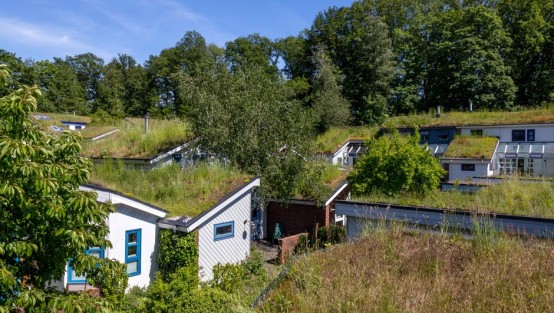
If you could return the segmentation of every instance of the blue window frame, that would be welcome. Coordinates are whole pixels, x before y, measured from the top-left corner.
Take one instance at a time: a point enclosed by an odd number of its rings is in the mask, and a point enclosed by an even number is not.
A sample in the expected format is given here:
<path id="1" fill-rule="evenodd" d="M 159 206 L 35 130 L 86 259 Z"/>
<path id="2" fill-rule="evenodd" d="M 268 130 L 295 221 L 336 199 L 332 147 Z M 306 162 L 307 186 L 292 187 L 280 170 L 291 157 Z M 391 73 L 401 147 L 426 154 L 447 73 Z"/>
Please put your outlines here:
<path id="1" fill-rule="evenodd" d="M 230 221 L 232 222 L 227 222 L 214 225 L 214 239 L 215 241 L 234 237 L 234 221 Z"/>
<path id="2" fill-rule="evenodd" d="M 86 283 L 86 278 L 84 275 L 78 276 L 75 271 L 73 267 L 71 266 L 71 262 L 72 261 L 68 262 L 68 267 L 67 271 L 68 275 L 68 283 L 71 284 L 79 284 Z M 95 256 L 99 258 L 103 258 L 105 257 L 104 250 L 103 248 L 93 247 L 95 248 L 90 248 L 84 251 L 86 255 L 91 255 Z"/>
<path id="3" fill-rule="evenodd" d="M 125 246 L 125 261 L 127 268 L 127 274 L 132 277 L 133 276 L 140 275 L 141 271 L 141 229 L 132 230 L 126 231 Z"/>
<path id="4" fill-rule="evenodd" d="M 535 140 L 535 129 L 528 129 L 527 132 L 527 141 L 530 141 L 534 142 Z"/>

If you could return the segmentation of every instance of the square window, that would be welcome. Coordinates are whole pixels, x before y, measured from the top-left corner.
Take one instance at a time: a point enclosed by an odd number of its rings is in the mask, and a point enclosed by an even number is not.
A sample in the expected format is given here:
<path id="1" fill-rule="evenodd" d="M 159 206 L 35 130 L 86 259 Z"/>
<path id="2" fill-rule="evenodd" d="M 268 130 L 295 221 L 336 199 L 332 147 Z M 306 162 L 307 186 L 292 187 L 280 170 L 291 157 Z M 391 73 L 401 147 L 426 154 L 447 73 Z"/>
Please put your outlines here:
<path id="1" fill-rule="evenodd" d="M 533 129 L 528 129 L 527 132 L 527 141 L 535 141 L 535 130 Z"/>
<path id="2" fill-rule="evenodd" d="M 420 131 L 420 140 L 423 141 L 428 141 L 429 139 L 429 131 Z"/>
<path id="3" fill-rule="evenodd" d="M 220 240 L 234 237 L 234 221 L 230 221 L 232 222 L 227 222 L 214 225 L 214 240 Z"/>
<path id="4" fill-rule="evenodd" d="M 68 266 L 67 270 L 68 276 L 68 283 L 71 284 L 81 284 L 86 283 L 86 276 L 84 275 L 77 275 L 76 272 L 71 264 L 71 260 L 67 266 Z M 93 248 L 86 249 L 85 254 L 93 256 L 100 258 L 104 258 L 104 248 L 94 247 Z"/>
<path id="5" fill-rule="evenodd" d="M 464 171 L 475 171 L 475 164 L 461 164 L 461 170 Z"/>
<path id="6" fill-rule="evenodd" d="M 473 129 L 471 130 L 470 131 L 470 135 L 473 136 L 477 136 L 481 137 L 483 134 L 483 130 L 481 129 Z"/>
<path id="7" fill-rule="evenodd" d="M 524 129 L 522 130 L 512 130 L 512 141 L 516 142 L 517 141 L 525 141 L 525 131 Z"/>
<path id="8" fill-rule="evenodd" d="M 438 135 L 438 139 L 441 141 L 445 141 L 449 140 L 450 136 L 448 132 L 446 131 L 440 131 Z"/>

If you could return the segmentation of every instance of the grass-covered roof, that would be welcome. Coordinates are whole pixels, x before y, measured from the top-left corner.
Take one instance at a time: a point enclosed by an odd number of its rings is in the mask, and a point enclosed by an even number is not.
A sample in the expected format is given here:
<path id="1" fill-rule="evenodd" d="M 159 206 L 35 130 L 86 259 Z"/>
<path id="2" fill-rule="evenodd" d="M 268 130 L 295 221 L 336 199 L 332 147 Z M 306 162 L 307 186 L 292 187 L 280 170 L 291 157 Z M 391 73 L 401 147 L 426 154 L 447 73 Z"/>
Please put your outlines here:
<path id="1" fill-rule="evenodd" d="M 332 127 L 323 134 L 319 136 L 316 141 L 316 148 L 319 153 L 333 153 L 348 141 L 351 140 L 365 140 L 370 139 L 377 130 L 377 128 L 363 127 Z"/>
<path id="2" fill-rule="evenodd" d="M 554 123 L 554 106 L 531 110 L 507 112 L 444 112 L 437 118 L 435 114 L 423 114 L 393 117 L 389 119 L 389 122 L 396 126 L 449 126 L 491 125 L 514 124 L 531 124 Z"/>
<path id="3" fill-rule="evenodd" d="M 193 137 L 190 125 L 185 121 L 177 119 L 167 120 L 149 119 L 149 125 L 148 132 L 145 132 L 144 120 L 136 118 L 129 118 L 118 122 L 115 126 L 119 131 L 114 134 L 98 140 L 85 142 L 82 153 L 84 156 L 91 157 L 132 158 L 151 158 L 174 147 L 184 143 Z"/>
<path id="4" fill-rule="evenodd" d="M 451 141 L 448 147 L 443 156 L 443 157 L 448 158 L 461 158 L 484 159 L 491 159 L 493 156 L 495 148 L 498 142 L 498 139 L 494 137 L 484 137 L 466 136 L 461 137 L 457 137 Z"/>
<path id="5" fill-rule="evenodd" d="M 112 189 L 155 205 L 169 211 L 172 216 L 186 215 L 192 217 L 196 216 L 208 209 L 215 204 L 223 197 L 237 188 L 243 185 L 251 179 L 253 175 L 247 175 L 234 168 L 216 163 L 212 164 L 201 163 L 189 168 L 182 169 L 176 165 L 167 166 L 148 171 L 126 167 L 117 161 L 94 166 L 90 183 Z"/>

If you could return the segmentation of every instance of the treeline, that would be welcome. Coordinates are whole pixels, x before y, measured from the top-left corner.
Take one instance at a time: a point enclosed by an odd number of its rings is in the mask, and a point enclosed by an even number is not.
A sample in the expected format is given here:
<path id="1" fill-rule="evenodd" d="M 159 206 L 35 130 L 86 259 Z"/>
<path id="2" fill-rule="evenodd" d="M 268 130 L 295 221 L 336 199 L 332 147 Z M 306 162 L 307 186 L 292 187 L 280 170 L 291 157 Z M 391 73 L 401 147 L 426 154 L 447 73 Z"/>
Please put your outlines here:
<path id="1" fill-rule="evenodd" d="M 103 110 L 116 117 L 153 115 L 162 117 L 194 115 L 197 110 L 182 85 L 219 77 L 222 69 L 231 74 L 260 69 L 268 79 L 285 87 L 277 90 L 313 113 L 315 126 L 320 132 L 333 125 L 350 124 L 377 124 L 390 115 L 429 111 L 439 105 L 449 110 L 483 109 L 509 110 L 542 105 L 554 100 L 553 34 L 554 0 L 442 0 L 407 1 L 401 0 L 362 0 L 343 8 L 332 7 L 316 16 L 312 26 L 296 36 L 274 40 L 255 34 L 238 38 L 222 47 L 207 43 L 199 33 L 190 31 L 174 46 L 152 56 L 141 66 L 131 55 L 121 54 L 107 62 L 92 53 L 56 58 L 52 61 L 22 60 L 11 52 L 0 50 L 0 63 L 7 63 L 14 72 L 10 87 L 0 91 L 1 95 L 21 84 L 38 85 L 44 95 L 39 101 L 39 110 L 47 112 L 74 112 L 78 114 L 90 114 Z"/>

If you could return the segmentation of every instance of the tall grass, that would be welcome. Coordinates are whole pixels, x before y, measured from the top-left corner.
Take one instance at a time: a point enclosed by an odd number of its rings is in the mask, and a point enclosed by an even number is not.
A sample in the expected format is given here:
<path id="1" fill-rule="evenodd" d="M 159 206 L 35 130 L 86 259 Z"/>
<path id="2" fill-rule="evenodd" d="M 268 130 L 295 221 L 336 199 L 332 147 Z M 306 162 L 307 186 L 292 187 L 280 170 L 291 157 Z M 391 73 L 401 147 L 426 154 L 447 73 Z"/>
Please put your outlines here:
<path id="1" fill-rule="evenodd" d="M 366 237 L 350 244 L 336 246 L 325 252 L 317 252 L 306 258 L 300 259 L 294 264 L 289 277 L 280 287 L 272 292 L 259 312 L 521 312 L 525 311 L 550 312 L 554 311 L 554 263 L 550 261 L 554 256 L 554 242 L 532 240 L 524 241 L 499 235 L 492 237 L 485 230 L 478 239 L 466 240 L 459 236 L 440 236 L 407 232 L 398 227 L 393 227 L 385 231 L 369 231 Z"/>
<path id="2" fill-rule="evenodd" d="M 483 125 L 506 124 L 541 123 L 554 123 L 554 107 L 553 105 L 531 110 L 507 112 L 505 111 L 491 112 L 486 111 L 466 112 L 447 112 L 441 114 L 440 118 L 436 117 L 435 112 L 431 113 L 394 117 L 387 122 L 397 126 L 438 126 L 457 125 L 461 126 L 466 125 Z"/>
<path id="3" fill-rule="evenodd" d="M 395 196 L 388 196 L 380 193 L 376 193 L 369 195 L 359 195 L 354 197 L 355 201 L 372 202 L 382 202 L 391 204 L 420 206 L 440 208 L 462 209 L 480 212 L 491 212 L 538 217 L 554 218 L 554 184 L 549 181 L 526 182 L 514 177 L 502 183 L 488 186 L 473 194 L 454 191 L 442 192 L 438 190 L 426 196 L 422 196 L 419 194 L 402 194 Z"/>
<path id="4" fill-rule="evenodd" d="M 494 153 L 494 151 L 498 142 L 498 138 L 492 137 L 483 137 L 463 136 L 461 137 L 457 137 L 453 140 L 451 142 L 445 152 L 443 157 L 450 158 L 474 158 L 491 159 Z"/>
<path id="5" fill-rule="evenodd" d="M 121 130 L 115 134 L 99 140 L 85 142 L 82 154 L 88 157 L 120 157 L 143 158 L 153 157 L 157 154 L 183 143 L 193 136 L 190 126 L 186 121 L 176 119 L 170 120 L 164 120 L 150 119 L 148 133 L 145 133 L 144 122 L 142 119 L 128 119 L 120 122 L 116 127 Z"/>
<path id="6" fill-rule="evenodd" d="M 92 183 L 116 190 L 158 206 L 169 211 L 171 215 L 185 215 L 193 217 L 207 209 L 228 193 L 244 184 L 250 177 L 231 167 L 218 164 L 206 164 L 202 163 L 182 170 L 178 165 L 167 166 L 149 171 L 129 168 L 124 167 L 120 162 L 107 162 L 104 164 L 95 166 L 91 178 Z"/>

